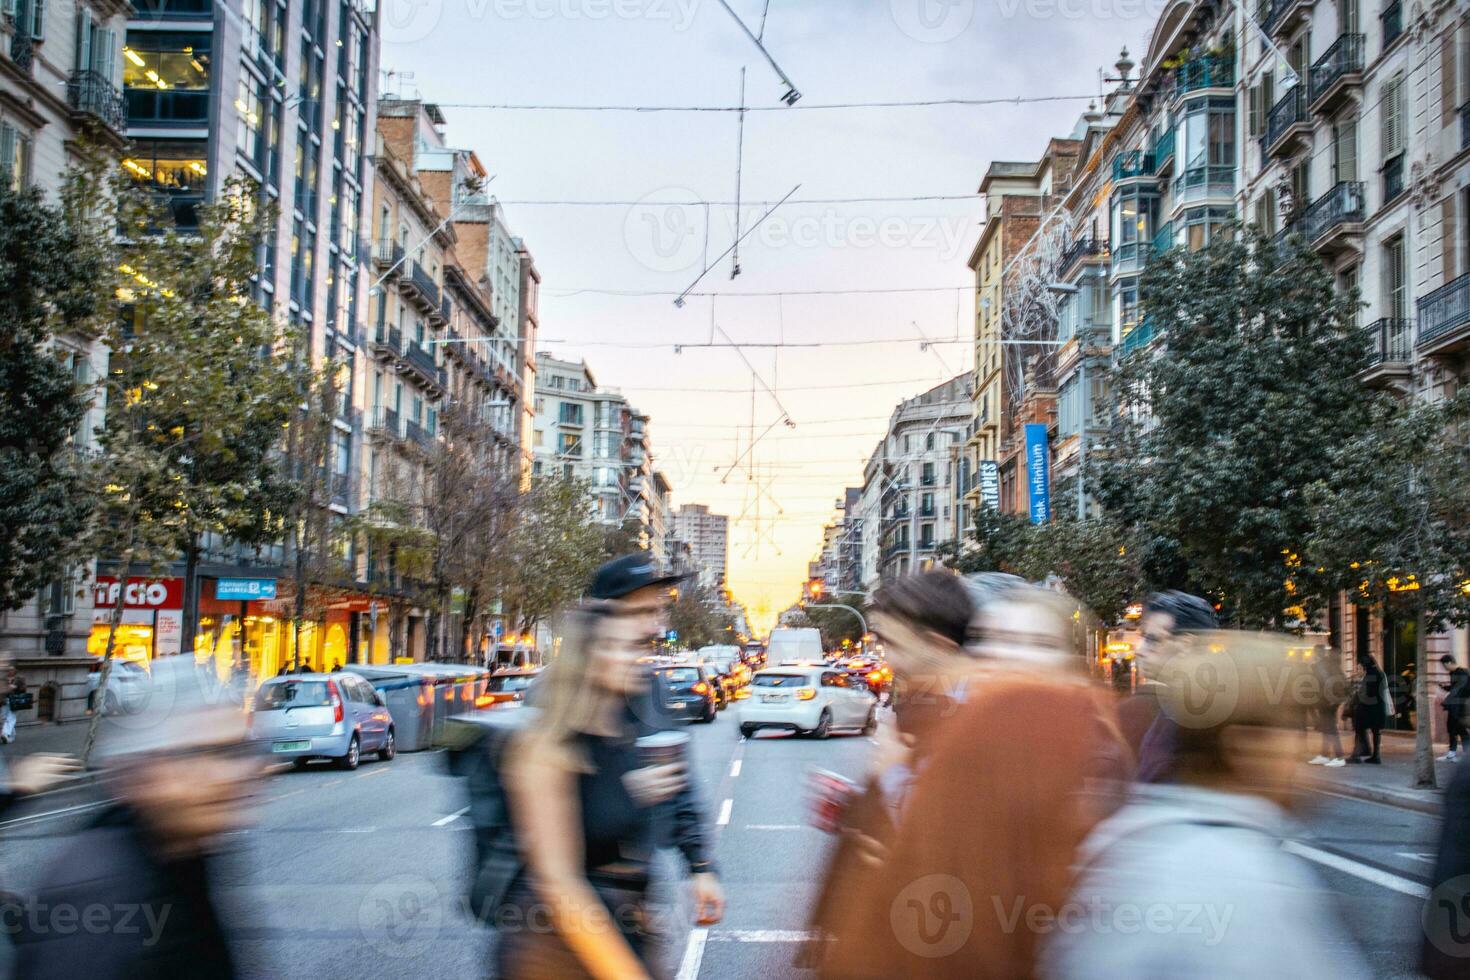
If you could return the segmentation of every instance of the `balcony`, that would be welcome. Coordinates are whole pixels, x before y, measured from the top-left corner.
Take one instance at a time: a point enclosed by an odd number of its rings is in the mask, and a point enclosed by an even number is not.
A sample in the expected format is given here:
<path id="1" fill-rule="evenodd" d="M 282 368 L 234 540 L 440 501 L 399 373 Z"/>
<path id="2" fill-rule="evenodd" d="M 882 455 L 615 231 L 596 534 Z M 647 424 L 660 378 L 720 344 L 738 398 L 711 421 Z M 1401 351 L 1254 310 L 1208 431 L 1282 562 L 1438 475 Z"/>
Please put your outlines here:
<path id="1" fill-rule="evenodd" d="M 94 118 L 119 135 L 125 134 L 128 122 L 127 106 L 119 90 L 100 74 L 92 71 L 79 71 L 73 73 L 67 85 L 67 101 L 76 113 Z"/>
<path id="2" fill-rule="evenodd" d="M 1120 358 L 1125 358 L 1149 346 L 1155 338 L 1155 330 L 1152 319 L 1148 316 L 1144 316 L 1132 329 L 1122 336 L 1118 349 Z"/>
<path id="3" fill-rule="evenodd" d="M 1313 4 L 1313 0 L 1272 0 L 1264 16 L 1260 20 L 1262 30 L 1271 35 L 1279 37 L 1288 33 L 1300 22 Z"/>
<path id="4" fill-rule="evenodd" d="M 379 325 L 369 346 L 376 356 L 385 357 L 399 357 L 402 351 L 402 339 L 401 332 L 395 328 L 389 328 Z"/>
<path id="5" fill-rule="evenodd" d="M 350 498 L 351 478 L 349 473 L 332 473 L 329 477 L 331 503 L 347 507 Z"/>
<path id="6" fill-rule="evenodd" d="M 419 262 L 413 260 L 409 265 L 409 276 L 400 283 L 405 296 L 420 303 L 428 313 L 437 315 L 440 301 L 439 287 Z"/>
<path id="7" fill-rule="evenodd" d="M 1368 366 L 1362 374 L 1363 381 L 1371 385 L 1390 384 L 1407 381 L 1410 377 L 1412 357 L 1412 320 L 1397 318 L 1382 318 L 1365 328 L 1368 353 Z"/>
<path id="8" fill-rule="evenodd" d="M 1302 144 L 1311 134 L 1311 122 L 1307 111 L 1305 87 L 1299 84 L 1288 92 L 1269 109 L 1263 147 L 1268 155 L 1282 157 L 1287 156 Z"/>
<path id="9" fill-rule="evenodd" d="M 390 240 L 380 240 L 375 243 L 372 254 L 373 263 L 386 271 L 391 270 L 391 274 L 397 274 L 401 272 L 405 255 L 402 247 L 398 242 Z"/>
<path id="10" fill-rule="evenodd" d="M 422 378 L 425 383 L 436 386 L 440 384 L 440 369 L 435 362 L 434 355 L 415 341 L 409 341 L 403 360 L 408 367 Z"/>
<path id="11" fill-rule="evenodd" d="M 1470 272 L 1450 282 L 1420 299 L 1417 304 L 1418 322 L 1418 348 L 1425 353 L 1431 355 L 1459 352 L 1470 346 Z"/>
<path id="12" fill-rule="evenodd" d="M 1172 222 L 1165 222 L 1158 230 L 1154 237 L 1151 247 L 1152 253 L 1157 254 L 1167 251 L 1174 246 L 1174 236 Z"/>
<path id="13" fill-rule="evenodd" d="M 1176 68 L 1173 95 L 1176 100 L 1185 95 L 1209 89 L 1232 89 L 1235 82 L 1234 67 L 1231 61 L 1215 56 L 1205 56 L 1188 61 Z"/>
<path id="14" fill-rule="evenodd" d="M 1118 244 L 1112 251 L 1112 259 L 1110 274 L 1115 279 L 1122 276 L 1135 275 L 1141 272 L 1151 256 L 1151 244 L 1145 241 Z"/>
<path id="15" fill-rule="evenodd" d="M 372 435 L 394 439 L 401 438 L 402 433 L 400 416 L 397 411 L 384 407 L 379 407 L 374 412 L 369 432 Z"/>
<path id="16" fill-rule="evenodd" d="M 1155 163 L 1153 155 L 1142 150 L 1131 150 L 1114 156 L 1112 172 L 1114 181 L 1154 177 Z"/>
<path id="17" fill-rule="evenodd" d="M 1361 85 L 1364 60 L 1365 38 L 1363 34 L 1346 34 L 1339 37 L 1312 66 L 1309 73 L 1311 110 L 1326 114 L 1332 112 L 1353 88 Z"/>
<path id="18" fill-rule="evenodd" d="M 447 324 L 452 320 L 453 314 L 453 306 L 448 294 L 441 297 L 440 306 L 440 315 L 443 321 Z"/>
<path id="19" fill-rule="evenodd" d="M 1106 257 L 1108 253 L 1107 244 L 1104 240 L 1093 238 L 1079 238 L 1070 242 L 1063 254 L 1058 269 L 1058 275 L 1064 275 L 1077 263 L 1089 258 L 1098 257 Z"/>
<path id="20" fill-rule="evenodd" d="M 1401 0 L 1392 0 L 1383 9 L 1380 15 L 1382 38 L 1381 50 L 1385 51 L 1403 34 L 1403 14 Z"/>
<path id="21" fill-rule="evenodd" d="M 1165 175 L 1174 165 L 1176 141 L 1176 132 L 1175 128 L 1170 128 L 1157 139 L 1150 149 L 1154 164 L 1154 174 L 1161 176 Z"/>
<path id="22" fill-rule="evenodd" d="M 1293 230 L 1300 232 L 1309 244 L 1320 253 L 1332 253 L 1356 246 L 1361 237 L 1364 214 L 1364 192 L 1362 182 L 1345 181 L 1339 183 L 1309 206 L 1293 226 Z"/>
<path id="23" fill-rule="evenodd" d="M 33 68 L 35 43 L 34 38 L 23 30 L 17 30 L 12 37 L 10 47 L 10 58 L 21 71 L 30 74 Z"/>
<path id="24" fill-rule="evenodd" d="M 426 448 L 432 444 L 434 437 L 424 426 L 412 419 L 406 419 L 404 423 L 404 436 L 407 441 Z"/>

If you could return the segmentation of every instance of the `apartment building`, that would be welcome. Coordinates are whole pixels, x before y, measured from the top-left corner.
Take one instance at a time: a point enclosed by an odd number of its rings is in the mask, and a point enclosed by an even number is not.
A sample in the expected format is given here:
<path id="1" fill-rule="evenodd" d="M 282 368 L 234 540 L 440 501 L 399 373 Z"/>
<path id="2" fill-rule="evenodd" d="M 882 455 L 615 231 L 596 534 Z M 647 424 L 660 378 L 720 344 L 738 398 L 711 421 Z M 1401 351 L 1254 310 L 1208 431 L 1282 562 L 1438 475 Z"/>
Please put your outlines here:
<path id="1" fill-rule="evenodd" d="M 972 409 L 975 373 L 969 371 L 899 404 L 893 411 L 885 434 L 865 465 L 865 487 L 853 506 L 861 513 L 864 552 L 873 551 L 863 559 L 865 591 L 883 582 L 930 567 L 938 560 L 940 547 L 957 541 L 961 531 L 953 501 L 952 448 L 964 443 Z"/>
<path id="2" fill-rule="evenodd" d="M 110 0 L 87 0 L 63 5 L 52 0 L 8 0 L 0 6 L 0 180 L 13 189 L 38 187 L 54 201 L 63 175 L 86 152 L 99 153 L 112 164 L 122 155 L 127 131 L 127 110 L 120 87 L 123 42 L 130 6 Z M 88 648 L 94 617 L 94 594 L 90 589 L 78 597 L 75 582 L 59 580 L 21 608 L 0 614 L 0 656 L 13 661 L 38 697 L 36 707 L 22 714 L 21 721 L 71 719 L 85 713 Z M 56 338 L 57 351 L 79 382 L 89 383 L 107 371 L 108 350 L 91 335 L 69 334 Z M 91 449 L 103 417 L 100 404 L 85 415 L 75 436 L 78 446 Z M 172 608 L 165 615 L 166 622 L 178 622 Z"/>
<path id="3" fill-rule="evenodd" d="M 697 576 L 700 585 L 707 588 L 718 588 L 724 585 L 728 571 L 729 541 L 728 516 L 712 513 L 706 504 L 684 504 L 675 511 L 673 517 L 674 536 L 688 547 L 691 569 Z"/>

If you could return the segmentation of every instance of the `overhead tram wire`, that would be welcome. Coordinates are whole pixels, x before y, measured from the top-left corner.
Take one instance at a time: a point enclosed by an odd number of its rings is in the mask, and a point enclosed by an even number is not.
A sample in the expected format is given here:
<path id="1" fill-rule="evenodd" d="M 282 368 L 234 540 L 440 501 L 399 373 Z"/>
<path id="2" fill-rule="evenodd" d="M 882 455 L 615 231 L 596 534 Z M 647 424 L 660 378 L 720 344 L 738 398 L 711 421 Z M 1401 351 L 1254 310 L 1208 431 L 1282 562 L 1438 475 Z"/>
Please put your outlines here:
<path id="1" fill-rule="evenodd" d="M 777 203 L 772 200 L 747 201 L 690 199 L 686 200 L 614 199 L 497 199 L 498 203 L 505 206 L 565 206 L 610 207 L 762 207 Z M 977 194 L 957 194 L 941 195 L 922 195 L 825 198 L 794 198 L 786 202 L 789 206 L 808 204 L 821 205 L 880 203 L 980 202 L 983 198 Z"/>
<path id="2" fill-rule="evenodd" d="M 465 102 L 449 102 L 435 103 L 442 109 L 457 109 L 499 111 L 618 112 L 651 114 L 660 113 L 716 113 L 763 112 L 786 113 L 806 111 L 836 111 L 866 109 L 898 109 L 948 107 L 978 107 L 1094 100 L 1097 93 L 1079 95 L 1020 96 L 973 99 L 965 98 L 831 103 L 809 103 L 804 101 L 792 106 L 695 105 L 563 104 Z"/>

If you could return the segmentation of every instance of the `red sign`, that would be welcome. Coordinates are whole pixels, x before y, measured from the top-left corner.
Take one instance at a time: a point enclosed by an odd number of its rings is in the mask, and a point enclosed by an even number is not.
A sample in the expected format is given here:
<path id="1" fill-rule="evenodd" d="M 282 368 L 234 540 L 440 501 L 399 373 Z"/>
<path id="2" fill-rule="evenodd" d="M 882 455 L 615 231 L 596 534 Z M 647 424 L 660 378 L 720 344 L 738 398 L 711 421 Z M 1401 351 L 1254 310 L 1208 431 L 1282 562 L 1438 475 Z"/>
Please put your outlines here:
<path id="1" fill-rule="evenodd" d="M 159 579 L 131 578 L 127 583 L 124 599 L 124 608 L 131 609 L 164 610 L 179 610 L 183 609 L 184 586 L 182 578 L 163 578 Z M 94 603 L 97 608 L 112 608 L 116 603 L 119 591 L 119 583 L 115 577 L 98 575 L 94 587 Z"/>

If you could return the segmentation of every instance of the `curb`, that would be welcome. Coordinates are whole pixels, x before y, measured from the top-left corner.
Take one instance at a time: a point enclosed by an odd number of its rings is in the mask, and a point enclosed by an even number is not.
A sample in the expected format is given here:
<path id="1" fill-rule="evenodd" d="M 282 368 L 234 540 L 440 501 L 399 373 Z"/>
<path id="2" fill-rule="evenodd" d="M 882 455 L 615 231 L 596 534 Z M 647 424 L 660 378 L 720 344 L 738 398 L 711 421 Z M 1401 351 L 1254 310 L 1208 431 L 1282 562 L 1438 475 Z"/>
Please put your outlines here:
<path id="1" fill-rule="evenodd" d="M 1338 782 L 1309 776 L 1300 779 L 1298 783 L 1308 790 L 1316 790 L 1397 807 L 1436 816 L 1443 813 L 1443 790 L 1423 791 L 1393 790 L 1347 782 Z"/>

